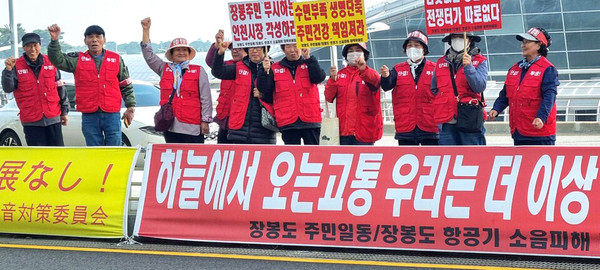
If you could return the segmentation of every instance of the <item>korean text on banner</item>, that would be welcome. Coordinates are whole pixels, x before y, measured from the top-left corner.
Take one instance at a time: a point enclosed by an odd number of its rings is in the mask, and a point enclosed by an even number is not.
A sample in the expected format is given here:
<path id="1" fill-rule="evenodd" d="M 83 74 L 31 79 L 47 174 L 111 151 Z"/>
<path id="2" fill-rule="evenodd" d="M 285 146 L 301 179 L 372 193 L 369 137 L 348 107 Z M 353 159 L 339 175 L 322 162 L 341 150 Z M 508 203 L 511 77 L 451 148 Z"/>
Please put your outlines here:
<path id="1" fill-rule="evenodd" d="M 484 147 L 439 147 L 432 148 L 412 147 L 391 148 L 384 147 L 308 146 L 303 147 L 234 145 L 186 145 L 163 144 L 153 145 L 148 157 L 134 234 L 141 236 L 202 241 L 378 248 L 571 256 L 600 257 L 600 187 L 597 183 L 600 147 L 552 147 Z"/>
<path id="2" fill-rule="evenodd" d="M 0 148 L 0 232 L 48 235 L 102 238 L 120 238 L 126 236 L 126 211 L 129 181 L 138 149 L 133 148 L 62 148 L 18 147 L 20 148 Z"/>
<path id="3" fill-rule="evenodd" d="M 298 46 L 303 48 L 312 47 L 321 47 L 354 43 L 367 42 L 367 37 L 364 4 L 364 0 L 321 0 L 323 1 L 293 2 L 294 19 L 296 30 L 296 42 Z"/>
<path id="4" fill-rule="evenodd" d="M 479 0 L 475 1 L 471 0 L 425 0 L 425 13 L 427 33 L 431 35 L 436 34 L 452 33 L 498 29 L 502 28 L 500 0 Z"/>
<path id="5" fill-rule="evenodd" d="M 228 3 L 229 12 L 233 38 L 233 48 L 253 47 L 282 44 L 291 43 L 295 43 L 294 21 L 292 14 L 292 4 L 291 0 L 259 0 L 261 1 L 239 2 Z"/>

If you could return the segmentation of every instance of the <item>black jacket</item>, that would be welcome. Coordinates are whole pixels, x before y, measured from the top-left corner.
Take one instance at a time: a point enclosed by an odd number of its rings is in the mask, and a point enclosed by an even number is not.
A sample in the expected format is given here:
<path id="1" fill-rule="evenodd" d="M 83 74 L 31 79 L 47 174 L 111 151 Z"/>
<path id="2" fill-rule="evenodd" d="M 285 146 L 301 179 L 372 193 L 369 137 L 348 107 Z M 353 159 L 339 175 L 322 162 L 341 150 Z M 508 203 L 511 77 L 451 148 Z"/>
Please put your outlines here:
<path id="1" fill-rule="evenodd" d="M 244 124 L 240 129 L 229 129 L 227 139 L 235 143 L 256 144 L 275 144 L 276 142 L 275 132 L 264 128 L 261 123 L 261 105 L 258 98 L 253 97 L 253 89 L 255 86 L 255 81 L 258 75 L 259 70 L 263 70 L 262 63 L 252 63 L 247 56 L 241 61 L 251 70 L 252 84 L 248 91 L 250 91 L 250 95 L 248 107 L 246 112 Z M 235 80 L 237 72 L 236 64 L 228 65 L 223 64 L 224 55 L 219 55 L 216 51 L 211 74 L 217 78 L 224 80 Z"/>

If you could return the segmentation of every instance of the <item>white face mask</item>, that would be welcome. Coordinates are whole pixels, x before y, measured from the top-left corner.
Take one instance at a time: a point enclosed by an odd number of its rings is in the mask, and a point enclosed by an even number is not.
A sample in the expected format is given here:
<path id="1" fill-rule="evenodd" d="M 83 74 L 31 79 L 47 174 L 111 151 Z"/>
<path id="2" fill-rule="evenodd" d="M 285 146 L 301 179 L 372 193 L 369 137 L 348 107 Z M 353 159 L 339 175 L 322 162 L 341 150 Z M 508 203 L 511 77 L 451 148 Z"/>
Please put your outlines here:
<path id="1" fill-rule="evenodd" d="M 451 41 L 451 46 L 456 52 L 460 52 L 464 50 L 464 42 L 465 42 L 463 38 L 452 38 Z"/>
<path id="2" fill-rule="evenodd" d="M 364 55 L 364 53 L 362 52 L 348 52 L 347 55 L 346 59 L 347 59 L 349 65 L 353 65 L 353 66 L 357 65 L 356 63 L 359 57 Z"/>
<path id="3" fill-rule="evenodd" d="M 424 49 L 420 48 L 411 47 L 406 50 L 407 57 L 413 62 L 418 62 L 423 56 L 423 50 Z"/>

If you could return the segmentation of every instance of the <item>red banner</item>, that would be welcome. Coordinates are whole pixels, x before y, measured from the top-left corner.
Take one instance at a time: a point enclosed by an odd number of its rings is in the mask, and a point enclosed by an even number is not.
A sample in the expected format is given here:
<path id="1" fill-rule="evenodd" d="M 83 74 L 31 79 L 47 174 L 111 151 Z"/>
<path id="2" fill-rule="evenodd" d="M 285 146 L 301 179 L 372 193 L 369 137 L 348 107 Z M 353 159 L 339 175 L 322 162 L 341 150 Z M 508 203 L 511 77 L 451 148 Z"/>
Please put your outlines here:
<path id="1" fill-rule="evenodd" d="M 425 13 L 427 33 L 431 35 L 436 34 L 452 33 L 498 29 L 502 28 L 500 0 L 425 0 Z"/>
<path id="2" fill-rule="evenodd" d="M 149 149 L 134 235 L 149 237 L 203 241 L 400 249 L 405 249 L 600 257 L 600 216 L 595 214 L 600 211 L 600 187 L 592 187 L 599 174 L 598 147 L 360 147 L 314 146 L 192 145 L 158 144 Z"/>

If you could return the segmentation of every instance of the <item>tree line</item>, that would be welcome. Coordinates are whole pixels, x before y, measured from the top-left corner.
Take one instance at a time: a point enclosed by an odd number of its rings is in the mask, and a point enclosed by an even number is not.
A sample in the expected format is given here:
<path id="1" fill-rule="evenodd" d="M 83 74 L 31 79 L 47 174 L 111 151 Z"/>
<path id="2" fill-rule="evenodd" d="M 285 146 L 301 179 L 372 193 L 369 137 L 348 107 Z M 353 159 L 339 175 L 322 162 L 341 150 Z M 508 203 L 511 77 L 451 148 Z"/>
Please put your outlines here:
<path id="1" fill-rule="evenodd" d="M 118 52 L 120 54 L 141 54 L 141 49 L 138 41 L 134 41 L 127 43 L 118 44 L 113 41 L 108 41 L 104 47 L 109 50 Z M 0 29 L 0 47 L 9 46 L 12 44 L 10 27 L 6 25 Z M 62 32 L 59 39 L 63 52 L 82 51 L 86 51 L 87 47 L 83 43 L 80 45 L 74 45 L 68 44 L 63 41 L 63 34 Z M 47 47 L 51 39 L 47 29 L 37 29 L 32 31 L 34 33 L 40 35 L 42 44 L 42 53 L 47 54 Z M 204 41 L 199 39 L 190 43 L 190 45 L 198 51 L 208 51 L 212 43 L 211 41 L 206 40 Z M 157 43 L 152 42 L 152 47 L 156 53 L 165 52 L 169 46 L 171 41 L 162 41 Z M 21 38 L 27 31 L 21 27 L 20 23 L 17 24 L 18 41 L 20 42 Z M 3 59 L 13 55 L 11 50 L 4 50 L 0 52 L 0 58 Z M 19 55 L 23 53 L 22 47 L 19 47 Z"/>

